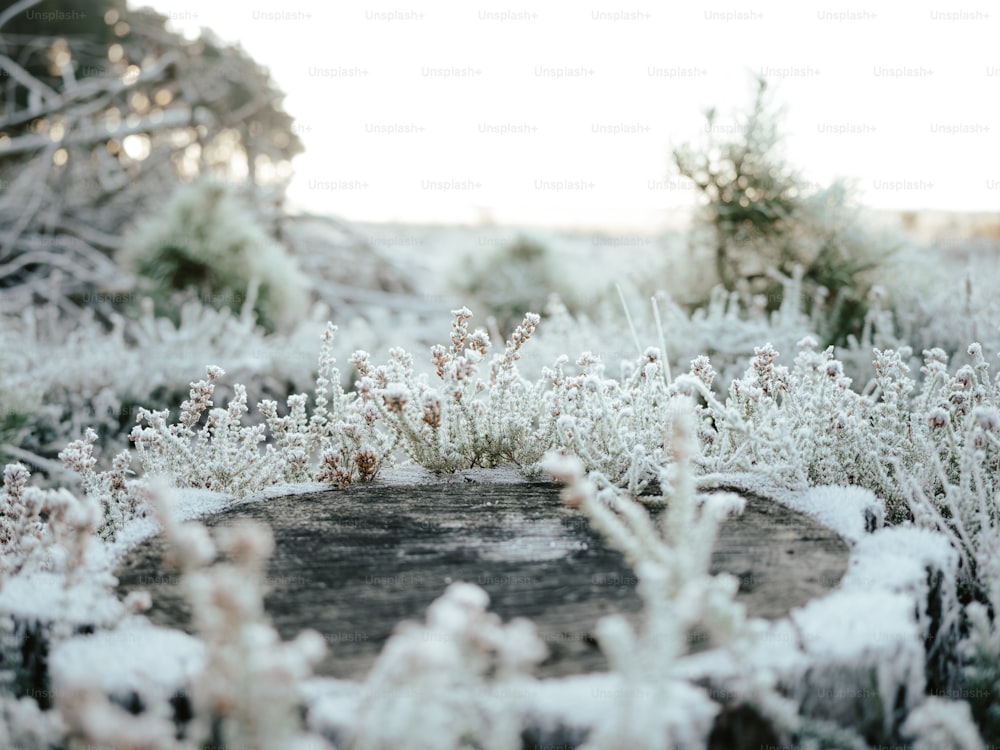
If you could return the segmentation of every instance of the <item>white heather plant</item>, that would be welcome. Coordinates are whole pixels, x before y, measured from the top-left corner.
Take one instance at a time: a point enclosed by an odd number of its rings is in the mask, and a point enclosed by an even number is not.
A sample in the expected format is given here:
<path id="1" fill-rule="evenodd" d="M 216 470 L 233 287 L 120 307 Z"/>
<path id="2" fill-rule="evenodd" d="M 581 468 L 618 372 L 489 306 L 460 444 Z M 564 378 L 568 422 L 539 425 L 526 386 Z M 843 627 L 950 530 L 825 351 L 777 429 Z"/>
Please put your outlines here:
<path id="1" fill-rule="evenodd" d="M 97 463 L 93 448 L 97 438 L 97 433 L 88 427 L 83 439 L 70 443 L 58 456 L 67 468 L 80 476 L 87 500 L 95 507 L 102 508 L 102 519 L 96 531 L 101 538 L 112 541 L 128 520 L 143 512 L 141 497 L 137 484 L 128 482 L 130 456 L 126 450 L 115 455 L 110 470 L 99 472 L 94 469 Z"/>
<path id="2" fill-rule="evenodd" d="M 0 427 L 0 440 L 13 441 L 10 457 L 44 466 L 63 447 L 90 427 L 97 432 L 106 457 L 127 446 L 127 434 L 139 406 L 154 398 L 168 404 L 186 393 L 192 374 L 209 362 L 217 362 L 255 392 L 294 392 L 312 385 L 315 362 L 314 338 L 323 330 L 324 322 L 305 320 L 290 337 L 267 335 L 255 325 L 251 311 L 238 316 L 227 309 L 216 311 L 194 300 L 181 307 L 178 323 L 155 315 L 149 305 L 134 319 L 116 317 L 109 331 L 86 309 L 80 316 L 63 315 L 55 305 L 39 306 L 0 319 L 6 345 L 19 354 L 5 358 L 0 379 Z"/>
<path id="3" fill-rule="evenodd" d="M 3 490 L 0 494 L 0 587 L 6 578 L 27 569 L 62 569 L 69 579 L 81 567 L 88 545 L 100 522 L 100 510 L 90 499 L 80 500 L 65 489 L 43 489 L 27 485 L 30 474 L 25 466 L 15 462 L 4 467 Z M 63 554 L 53 554 L 57 548 L 62 550 Z"/>
<path id="4" fill-rule="evenodd" d="M 634 333 L 624 326 L 621 307 L 604 306 L 593 321 L 582 313 L 572 317 L 563 305 L 550 303 L 544 325 L 540 328 L 535 345 L 525 359 L 527 371 L 536 372 L 564 353 L 588 351 L 603 361 L 609 372 L 617 374 L 620 361 L 642 357 L 644 348 L 639 341 L 657 341 L 665 369 L 682 373 L 691 360 L 699 356 L 709 356 L 719 375 L 716 384 L 724 390 L 728 383 L 741 375 L 755 347 L 768 340 L 780 351 L 793 350 L 797 342 L 809 335 L 816 337 L 821 324 L 816 315 L 807 315 L 800 274 L 781 279 L 784 289 L 780 308 L 768 314 L 764 297 L 745 298 L 738 292 L 728 292 L 722 287 L 714 288 L 704 306 L 688 311 L 670 294 L 659 292 L 650 299 L 650 305 L 630 306 L 628 318 L 634 326 Z M 640 297 L 637 291 L 623 290 L 630 300 Z M 860 359 L 870 361 L 870 349 Z"/>
<path id="5" fill-rule="evenodd" d="M 940 270 L 942 263 L 955 268 L 958 259 L 949 256 L 948 250 L 931 248 L 923 262 L 915 262 L 908 256 L 910 275 L 893 276 L 887 284 L 885 305 L 891 308 L 888 325 L 883 326 L 893 333 L 898 341 L 909 345 L 918 352 L 924 349 L 939 348 L 947 354 L 953 367 L 971 363 L 966 351 L 969 341 L 979 341 L 988 358 L 1000 353 L 1000 301 L 995 291 L 1000 278 L 994 253 L 969 260 L 961 271 L 942 277 Z"/>
<path id="6" fill-rule="evenodd" d="M 696 358 L 690 374 L 678 379 L 674 387 L 701 395 L 703 457 L 698 459 L 706 475 L 700 481 L 710 485 L 717 476 L 752 473 L 769 481 L 775 488 L 797 489 L 826 484 L 853 484 L 870 488 L 887 503 L 889 512 L 899 521 L 906 513 L 906 494 L 900 490 L 899 473 L 909 471 L 920 472 L 920 446 L 914 442 L 919 422 L 911 410 L 911 398 L 915 383 L 908 376 L 904 360 L 909 352 L 876 351 L 874 391 L 862 394 L 853 390 L 840 362 L 833 357 L 833 347 L 817 352 L 815 338 L 802 339 L 792 370 L 778 363 L 779 352 L 770 344 L 757 348 L 744 376 L 732 382 L 724 405 L 709 389 L 715 375 L 708 358 Z"/>
<path id="7" fill-rule="evenodd" d="M 507 341 L 504 352 L 492 357 L 488 380 L 480 376 L 480 368 L 489 355 L 491 344 L 488 334 L 481 329 L 470 333 L 468 323 L 473 314 L 466 308 L 454 310 L 450 347 L 435 344 L 430 351 L 439 385 L 431 387 L 426 376 L 414 373 L 413 356 L 398 347 L 390 350 L 387 364 L 373 367 L 368 352 L 356 351 L 351 360 L 360 376 L 356 387 L 361 399 L 361 411 L 367 421 L 379 417 L 411 460 L 429 469 L 449 472 L 464 468 L 512 465 L 527 467 L 537 462 L 547 449 L 548 438 L 541 409 L 541 384 L 532 385 L 520 377 L 517 366 L 522 348 L 536 330 L 540 317 L 528 312 Z"/>
<path id="8" fill-rule="evenodd" d="M 579 374 L 569 376 L 565 371 L 566 357 L 558 358 L 554 367 L 543 369 L 543 379 L 552 385 L 545 395 L 545 408 L 555 425 L 554 445 L 570 450 L 582 460 L 589 470 L 598 471 L 611 482 L 627 487 L 631 494 L 637 495 L 653 480 L 658 478 L 659 470 L 667 461 L 667 437 L 672 419 L 673 397 L 669 392 L 670 375 L 658 349 L 650 347 L 636 363 L 623 361 L 621 381 L 604 377 L 604 364 L 587 351 L 576 362 Z"/>
<path id="9" fill-rule="evenodd" d="M 178 188 L 161 213 L 142 222 L 126 238 L 119 260 L 150 280 L 155 296 L 166 302 L 174 292 L 192 288 L 203 300 L 215 302 L 214 307 L 228 307 L 237 312 L 249 298 L 256 296 L 254 307 L 259 322 L 271 331 L 278 326 L 288 328 L 305 314 L 309 286 L 293 257 L 258 225 L 252 212 L 240 199 L 231 185 L 207 179 Z"/>
<path id="10" fill-rule="evenodd" d="M 529 670 L 546 657 L 546 648 L 529 620 L 515 619 L 504 626 L 497 615 L 487 611 L 489 597 L 480 587 L 467 583 L 453 583 L 428 607 L 425 626 L 403 622 L 384 647 L 364 683 L 349 746 L 352 750 L 389 750 L 403 746 L 412 750 L 461 750 L 472 746 L 486 750 L 513 750 L 521 747 L 520 718 L 514 708 L 516 697 L 526 695 L 533 681 Z"/>
<path id="11" fill-rule="evenodd" d="M 962 648 L 966 663 L 965 678 L 971 686 L 972 707 L 985 737 L 996 736 L 1000 729 L 1000 716 L 993 697 L 1000 684 L 1000 629 L 995 616 L 1000 603 L 1000 473 L 996 470 L 1000 462 L 1000 374 L 992 378 L 979 344 L 972 344 L 966 351 L 973 364 L 960 367 L 952 376 L 943 364 L 947 356 L 940 350 L 925 352 L 924 383 L 920 396 L 919 427 L 926 467 L 925 472 L 901 474 L 901 483 L 916 522 L 944 532 L 961 555 L 963 578 L 959 583 L 964 592 L 968 636 Z"/>
<path id="12" fill-rule="evenodd" d="M 265 421 L 252 426 L 242 423 L 248 410 L 246 388 L 241 384 L 233 385 L 234 395 L 225 408 L 212 408 L 216 385 L 225 372 L 217 366 L 207 367 L 207 379 L 192 383 L 189 398 L 181 405 L 178 424 L 168 424 L 169 410 L 152 411 L 141 408 L 130 437 L 136 446 L 144 470 L 148 475 L 169 477 L 179 486 L 203 488 L 243 497 L 275 483 L 314 480 L 344 485 L 372 479 L 388 459 L 389 438 L 375 429 L 379 415 L 372 405 L 359 402 L 355 394 L 344 394 L 331 345 L 337 328 L 329 324 L 323 338 L 318 369 L 315 407 L 311 416 L 307 416 L 307 396 L 298 393 L 287 398 L 287 414 L 279 417 L 275 401 L 262 400 L 257 407 Z M 274 441 L 261 450 L 269 429 Z"/>
<path id="13" fill-rule="evenodd" d="M 637 633 L 622 615 L 605 616 L 597 625 L 598 642 L 623 685 L 614 704 L 584 745 L 590 750 L 602 750 L 626 746 L 653 749 L 692 745 L 705 737 L 691 737 L 689 726 L 671 722 L 666 709 L 675 662 L 686 653 L 690 629 L 697 625 L 705 626 L 715 644 L 740 652 L 752 643 L 758 628 L 746 618 L 744 607 L 734 601 L 738 581 L 730 574 L 710 575 L 711 554 L 720 521 L 731 511 L 742 512 L 741 498 L 724 495 L 697 497 L 691 460 L 697 447 L 693 414 L 680 410 L 670 424 L 671 476 L 663 478 L 665 509 L 656 521 L 632 497 L 607 485 L 607 479 L 596 471 L 588 476 L 583 462 L 576 457 L 553 453 L 544 461 L 548 474 L 568 484 L 561 494 L 565 503 L 578 508 L 634 568 L 643 605 L 643 624 Z"/>
<path id="14" fill-rule="evenodd" d="M 307 397 L 301 394 L 288 397 L 286 417 L 278 417 L 276 404 L 272 401 L 264 401 L 259 405 L 274 438 L 273 448 L 282 459 L 282 479 L 289 482 L 304 481 L 311 478 L 343 487 L 354 482 L 371 480 L 390 458 L 391 440 L 386 434 L 376 430 L 380 416 L 354 393 L 346 394 L 341 386 L 341 378 L 332 349 L 337 327 L 329 323 L 322 338 L 315 392 L 315 404 L 311 417 L 306 415 Z M 310 471 L 314 459 L 319 461 L 318 470 Z"/>
<path id="15" fill-rule="evenodd" d="M 190 398 L 181 405 L 178 425 L 168 425 L 169 410 L 151 411 L 141 408 L 130 437 L 135 444 L 145 472 L 149 475 L 170 478 L 179 486 L 195 487 L 230 493 L 238 497 L 254 492 L 277 481 L 280 474 L 280 463 L 274 451 L 263 453 L 258 445 L 265 440 L 265 425 L 243 426 L 242 421 L 247 409 L 245 387 L 239 384 L 234 385 L 235 396 L 225 409 L 219 408 L 212 409 L 215 383 L 225 372 L 220 368 L 210 365 L 207 369 L 208 378 L 191 384 Z"/>

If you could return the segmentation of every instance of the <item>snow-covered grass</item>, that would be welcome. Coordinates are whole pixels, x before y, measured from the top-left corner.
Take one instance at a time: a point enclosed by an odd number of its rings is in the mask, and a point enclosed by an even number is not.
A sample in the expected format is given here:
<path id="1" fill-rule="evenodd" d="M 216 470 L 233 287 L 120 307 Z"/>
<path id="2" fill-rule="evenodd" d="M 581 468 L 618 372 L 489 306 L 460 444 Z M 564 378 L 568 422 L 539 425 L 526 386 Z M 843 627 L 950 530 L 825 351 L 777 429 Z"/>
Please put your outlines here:
<path id="1" fill-rule="evenodd" d="M 200 526 L 184 526 L 166 507 L 155 482 L 216 491 L 213 504 L 281 492 L 302 481 L 337 486 L 420 469 L 438 473 L 497 466 L 535 477 L 545 469 L 569 482 L 565 497 L 635 564 L 646 619 L 638 633 L 620 618 L 603 621 L 598 638 L 623 686 L 591 725 L 590 747 L 685 745 L 704 740 L 718 707 L 683 683 L 683 646 L 689 626 L 705 626 L 736 664 L 745 664 L 766 635 L 733 603 L 734 579 L 706 572 L 722 501 L 697 490 L 735 486 L 784 500 L 835 528 L 853 545 L 859 563 L 848 574 L 841 597 L 814 603 L 791 618 L 795 628 L 818 644 L 807 655 L 831 663 L 858 658 L 859 651 L 817 651 L 833 621 L 856 628 L 856 609 L 884 611 L 910 666 L 925 657 L 942 674 L 907 673 L 905 714 L 880 716 L 880 739 L 951 738 L 956 747 L 976 747 L 967 718 L 936 699 L 921 700 L 928 678 L 991 698 L 1000 687 L 1000 535 L 997 491 L 1000 461 L 1000 378 L 989 365 L 1000 344 L 995 306 L 985 291 L 992 276 L 931 283 L 919 298 L 889 284 L 877 291 L 863 338 L 844 349 L 819 349 L 795 278 L 787 279 L 783 307 L 768 316 L 759 303 L 716 291 L 705 307 L 690 313 L 666 292 L 647 300 L 624 282 L 626 314 L 573 315 L 554 302 L 547 317 L 528 314 L 506 339 L 471 326 L 472 312 L 455 308 L 448 342 L 412 320 L 397 327 L 352 320 L 343 332 L 306 320 L 292 338 L 265 337 L 247 318 L 190 305 L 178 326 L 145 314 L 106 332 L 86 317 L 66 336 L 61 319 L 29 311 L 5 327 L 5 338 L 29 354 L 11 358 L 0 379 L 5 419 L 23 409 L 33 434 L 8 451 L 56 472 L 45 456 L 61 438 L 63 466 L 79 476 L 82 493 L 31 486 L 24 464 L 5 469 L 0 518 L 5 611 L 24 613 L 39 581 L 51 616 L 66 602 L 106 599 L 102 627 L 135 627 L 142 599 L 116 603 L 107 586 L 113 560 L 140 537 L 165 528 L 194 605 L 196 641 L 208 656 L 186 678 L 198 717 L 187 740 L 269 746 L 307 739 L 297 721 L 301 687 L 317 654 L 314 638 L 279 644 L 263 612 L 259 575 L 270 547 L 266 530 L 244 529 L 213 541 Z M 475 736 L 484 748 L 517 746 L 514 708 L 471 697 L 524 695 L 539 651 L 528 623 L 499 624 L 476 587 L 457 587 L 432 606 L 425 626 L 402 630 L 387 646 L 356 707 L 354 747 L 398 745 L 399 720 L 434 746 L 456 746 Z M 173 730 L 161 706 L 135 722 L 106 700 L 107 686 L 95 680 L 90 691 L 71 638 L 53 664 L 64 693 L 42 719 L 26 701 L 3 700 L 1 729 L 26 747 L 43 746 L 29 736 L 72 736 L 76 742 L 161 745 Z M 742 685 L 752 704 L 792 738 L 831 737 L 850 747 L 853 729 L 816 724 L 807 702 L 791 700 L 786 685 L 762 675 Z M 930 595 L 925 570 L 951 571 L 935 590 L 943 611 L 902 617 Z M 987 740 L 1000 732 L 991 700 L 972 701 L 973 714 Z M 650 709 L 671 695 L 692 708 L 691 722 Z M 860 603 L 849 581 L 879 579 L 886 591 Z M 114 453 L 133 418 L 134 454 Z M 209 366 L 181 405 L 178 386 Z M 442 645 L 426 660 L 417 649 L 437 633 Z M 414 710 L 414 695 L 435 696 L 432 712 Z M 886 692 L 902 672 L 876 672 Z M 659 523 L 652 521 L 644 505 L 666 506 Z M 921 557 L 944 544 L 952 559 Z M 150 704 L 168 699 L 161 687 L 148 692 Z M 247 380 L 226 384 L 224 367 Z M 870 533 L 888 523 L 897 537 Z M 453 723 L 458 715 L 478 717 L 469 726 Z M 140 407 L 155 392 L 168 401 Z M 142 475 L 132 479 L 130 454 Z M 212 564 L 220 548 L 230 559 Z M 655 484 L 660 495 L 639 495 Z"/>

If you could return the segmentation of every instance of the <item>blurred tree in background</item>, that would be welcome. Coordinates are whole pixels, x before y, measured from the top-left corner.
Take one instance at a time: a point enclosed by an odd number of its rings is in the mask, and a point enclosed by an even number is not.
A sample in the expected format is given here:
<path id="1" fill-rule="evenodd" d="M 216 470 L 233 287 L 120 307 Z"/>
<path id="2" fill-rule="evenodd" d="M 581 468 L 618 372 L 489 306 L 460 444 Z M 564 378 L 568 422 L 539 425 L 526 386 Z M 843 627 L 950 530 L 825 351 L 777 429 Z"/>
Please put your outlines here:
<path id="1" fill-rule="evenodd" d="M 5 305 L 15 310 L 34 301 L 49 300 L 68 308 L 83 298 L 98 312 L 108 316 L 118 294 L 126 294 L 135 282 L 117 268 L 110 257 L 120 248 L 122 232 L 137 216 L 160 209 L 178 185 L 208 174 L 243 185 L 255 216 L 273 234 L 291 169 L 290 159 L 303 149 L 270 75 L 239 47 L 224 44 L 207 32 L 192 41 L 166 28 L 167 18 L 149 9 L 129 10 L 124 0 L 21 0 L 0 11 L 0 283 Z"/>
<path id="2" fill-rule="evenodd" d="M 782 111 L 773 106 L 765 78 L 756 78 L 754 99 L 748 112 L 739 116 L 733 128 L 719 126 L 714 108 L 706 113 L 706 140 L 696 147 L 686 143 L 672 150 L 675 169 L 694 183 L 703 200 L 696 226 L 710 235 L 716 278 L 727 290 L 765 296 L 769 311 L 780 307 L 784 286 L 780 280 L 801 272 L 807 310 L 817 306 L 827 329 L 821 332 L 828 343 L 845 344 L 849 335 L 859 334 L 867 309 L 866 301 L 873 283 L 872 273 L 888 256 L 893 249 L 880 244 L 864 230 L 847 186 L 839 181 L 823 189 L 809 184 L 788 164 L 781 152 L 782 140 L 778 124 Z"/>
<path id="3" fill-rule="evenodd" d="M 245 305 L 252 305 L 256 322 L 266 330 L 290 329 L 307 314 L 308 283 L 290 254 L 255 222 L 254 214 L 227 183 L 209 179 L 200 179 L 178 189 L 161 209 L 142 219 L 124 238 L 122 250 L 117 257 L 125 268 L 139 272 L 148 281 L 143 287 L 154 303 L 155 312 L 179 322 L 184 302 L 191 292 L 215 309 L 226 307 L 239 314 Z"/>
<path id="4" fill-rule="evenodd" d="M 526 311 L 544 311 L 553 295 L 570 310 L 575 312 L 578 307 L 572 285 L 564 282 L 564 277 L 546 245 L 535 239 L 522 235 L 492 252 L 468 258 L 461 266 L 461 273 L 455 277 L 455 285 L 470 301 L 470 305 L 495 319 L 497 332 L 505 336 L 521 322 Z"/>

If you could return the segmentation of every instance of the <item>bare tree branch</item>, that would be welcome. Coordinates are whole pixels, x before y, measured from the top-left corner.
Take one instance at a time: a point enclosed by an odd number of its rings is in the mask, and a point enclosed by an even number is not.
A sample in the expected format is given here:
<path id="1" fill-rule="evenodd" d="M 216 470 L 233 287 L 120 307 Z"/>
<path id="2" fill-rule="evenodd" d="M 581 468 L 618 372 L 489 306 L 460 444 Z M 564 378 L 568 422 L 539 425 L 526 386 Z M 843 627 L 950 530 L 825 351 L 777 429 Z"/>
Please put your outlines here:
<path id="1" fill-rule="evenodd" d="M 64 112 L 74 103 L 84 101 L 93 97 L 102 97 L 101 101 L 105 101 L 131 88 L 160 80 L 167 69 L 179 61 L 180 55 L 175 52 L 168 52 L 158 59 L 155 64 L 146 67 L 135 81 L 126 82 L 119 76 L 92 76 L 79 81 L 73 89 L 60 95 L 53 91 L 55 98 L 50 100 L 46 106 L 37 109 L 15 112 L 0 120 L 0 128 L 6 129 L 37 118 Z"/>
<path id="2" fill-rule="evenodd" d="M 36 189 L 15 224 L 7 234 L 0 249 L 0 258 L 8 257 L 12 248 L 23 232 L 33 219 L 41 204 L 47 188 L 47 177 L 53 163 L 53 156 L 58 147 L 50 142 L 50 144 L 41 155 L 41 178 L 36 184 Z"/>
<path id="3" fill-rule="evenodd" d="M 0 67 L 6 70 L 13 79 L 31 91 L 37 94 L 44 99 L 51 102 L 58 102 L 60 98 L 59 94 L 54 90 L 40 81 L 6 55 L 0 54 Z"/>
<path id="4" fill-rule="evenodd" d="M 32 7 L 39 4 L 43 0 L 19 0 L 2 12 L 0 12 L 0 29 L 10 20 L 19 13 Z"/>
<path id="5" fill-rule="evenodd" d="M 163 113 L 162 119 L 156 120 L 150 116 L 132 125 L 125 125 L 112 131 L 103 126 L 74 129 L 55 145 L 64 146 L 90 145 L 113 138 L 122 138 L 132 134 L 148 133 L 188 126 L 195 124 L 193 114 L 185 108 L 178 107 Z M 38 150 L 53 142 L 48 136 L 31 134 L 12 139 L 0 147 L 0 157 Z"/>

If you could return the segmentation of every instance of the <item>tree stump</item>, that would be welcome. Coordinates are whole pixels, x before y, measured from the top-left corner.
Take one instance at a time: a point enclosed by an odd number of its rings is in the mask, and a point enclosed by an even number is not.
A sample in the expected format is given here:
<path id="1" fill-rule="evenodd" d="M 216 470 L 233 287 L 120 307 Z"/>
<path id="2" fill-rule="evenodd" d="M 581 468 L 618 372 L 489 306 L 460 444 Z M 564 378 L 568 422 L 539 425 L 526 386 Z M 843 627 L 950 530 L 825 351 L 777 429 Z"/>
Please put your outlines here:
<path id="1" fill-rule="evenodd" d="M 593 637 L 595 624 L 604 614 L 621 613 L 634 620 L 641 608 L 633 570 L 590 526 L 584 515 L 561 504 L 558 486 L 548 483 L 490 484 L 462 481 L 409 487 L 366 485 L 237 505 L 205 521 L 210 527 L 248 518 L 266 523 L 274 532 L 277 548 L 268 568 L 266 608 L 282 638 L 289 639 L 305 628 L 317 630 L 327 641 L 330 653 L 317 669 L 319 675 L 362 680 L 397 623 L 409 619 L 423 620 L 425 609 L 453 581 L 475 582 L 490 594 L 491 608 L 503 618 L 524 617 L 532 619 L 551 652 L 537 676 L 550 677 L 606 670 L 608 666 Z M 741 581 L 737 597 L 752 616 L 776 619 L 835 587 L 847 568 L 848 547 L 840 537 L 808 517 L 769 500 L 748 496 L 744 515 L 724 521 L 713 556 L 712 572 L 729 571 Z M 165 626 L 187 628 L 191 620 L 174 574 L 164 572 L 162 539 L 154 538 L 131 551 L 118 571 L 121 593 L 144 588 L 154 597 L 149 619 Z M 691 650 L 699 650 L 700 634 L 691 633 Z"/>

